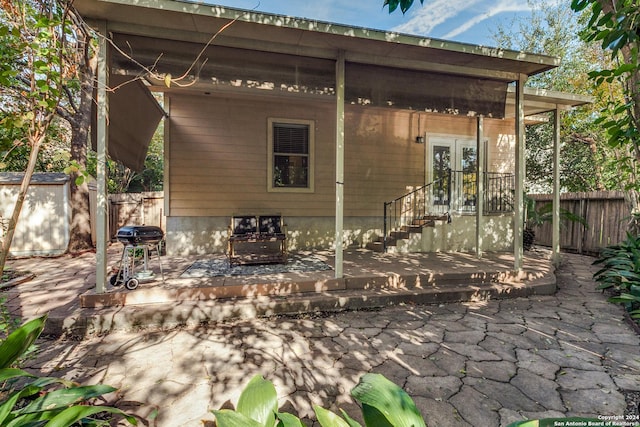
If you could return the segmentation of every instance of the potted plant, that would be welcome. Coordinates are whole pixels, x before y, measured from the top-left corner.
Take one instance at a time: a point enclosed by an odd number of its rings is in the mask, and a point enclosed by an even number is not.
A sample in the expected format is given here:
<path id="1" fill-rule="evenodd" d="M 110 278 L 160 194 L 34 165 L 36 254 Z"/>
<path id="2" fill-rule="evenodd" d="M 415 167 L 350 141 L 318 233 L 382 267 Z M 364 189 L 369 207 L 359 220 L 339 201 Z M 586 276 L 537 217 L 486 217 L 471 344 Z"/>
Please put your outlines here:
<path id="1" fill-rule="evenodd" d="M 524 250 L 530 250 L 535 242 L 535 228 L 536 228 L 547 222 L 551 222 L 553 218 L 553 203 L 546 203 L 540 206 L 537 206 L 536 200 L 526 195 L 524 196 L 525 216 L 523 238 L 523 246 Z M 560 208 L 560 217 L 561 221 L 579 222 L 586 227 L 589 226 L 584 218 L 565 209 Z"/>

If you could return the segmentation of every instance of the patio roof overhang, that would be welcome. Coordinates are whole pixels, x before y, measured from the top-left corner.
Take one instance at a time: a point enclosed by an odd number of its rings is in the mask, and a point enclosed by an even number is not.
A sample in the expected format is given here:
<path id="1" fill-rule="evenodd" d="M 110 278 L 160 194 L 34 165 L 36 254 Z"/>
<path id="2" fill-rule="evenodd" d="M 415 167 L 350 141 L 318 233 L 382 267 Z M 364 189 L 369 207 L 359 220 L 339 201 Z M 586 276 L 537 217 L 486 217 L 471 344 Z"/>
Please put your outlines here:
<path id="1" fill-rule="evenodd" d="M 593 97 L 585 95 L 554 91 L 544 89 L 524 87 L 524 98 L 525 116 L 533 116 L 557 110 L 568 110 L 575 107 L 592 103 Z M 507 92 L 506 113 L 505 117 L 513 118 L 515 114 L 515 86 L 509 86 Z"/>
<path id="2" fill-rule="evenodd" d="M 74 6 L 85 19 L 106 21 L 108 32 L 200 43 L 205 43 L 224 26 L 235 20 L 236 21 L 216 37 L 214 45 L 335 60 L 339 51 L 344 52 L 346 62 L 359 63 L 511 81 L 516 80 L 519 74 L 532 75 L 551 69 L 559 65 L 559 58 L 543 55 L 461 43 L 318 21 L 250 11 L 200 3 L 170 0 L 74 0 Z"/>
<path id="3" fill-rule="evenodd" d="M 513 108 L 509 106 L 508 84 L 524 76 L 531 76 L 556 67 L 560 60 L 554 57 L 337 24 L 176 0 L 75 0 L 73 4 L 87 22 L 103 27 L 116 49 L 111 49 L 109 64 L 111 73 L 140 76 L 146 79 L 151 90 L 185 90 L 184 85 L 166 88 L 163 75 L 184 75 L 189 90 L 207 91 L 236 89 L 240 80 L 242 88 L 262 94 L 335 97 L 335 60 L 342 56 L 346 65 L 346 102 L 468 115 L 478 114 L 495 117 L 513 117 Z M 132 154 L 132 134 L 144 130 L 146 136 L 157 124 L 159 114 L 151 114 L 131 120 L 131 113 L 124 114 L 127 120 L 117 120 L 118 109 L 110 109 L 109 155 L 137 171 L 142 168 L 148 141 L 135 141 L 141 149 Z M 111 104 L 129 105 L 133 102 L 157 111 L 143 91 L 115 91 L 109 94 Z M 525 115 L 535 114 L 555 103 L 544 102 L 542 94 L 525 92 Z M 190 69 L 202 48 L 208 45 L 199 61 Z M 128 123 L 133 123 L 136 129 L 130 129 Z"/>

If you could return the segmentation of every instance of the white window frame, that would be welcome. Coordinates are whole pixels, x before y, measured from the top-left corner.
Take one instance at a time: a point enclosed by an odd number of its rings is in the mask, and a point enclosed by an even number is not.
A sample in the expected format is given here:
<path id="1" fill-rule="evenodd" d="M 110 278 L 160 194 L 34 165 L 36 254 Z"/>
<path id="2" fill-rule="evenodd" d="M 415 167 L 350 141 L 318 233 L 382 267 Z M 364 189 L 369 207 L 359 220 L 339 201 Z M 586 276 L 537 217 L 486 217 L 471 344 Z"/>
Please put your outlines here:
<path id="1" fill-rule="evenodd" d="M 315 161 L 315 121 L 313 120 L 278 118 L 268 118 L 267 147 L 267 192 L 292 193 L 314 193 Z M 275 187 L 273 184 L 274 150 L 273 141 L 273 128 L 274 124 L 290 125 L 305 125 L 309 127 L 309 142 L 308 165 L 308 187 Z"/>

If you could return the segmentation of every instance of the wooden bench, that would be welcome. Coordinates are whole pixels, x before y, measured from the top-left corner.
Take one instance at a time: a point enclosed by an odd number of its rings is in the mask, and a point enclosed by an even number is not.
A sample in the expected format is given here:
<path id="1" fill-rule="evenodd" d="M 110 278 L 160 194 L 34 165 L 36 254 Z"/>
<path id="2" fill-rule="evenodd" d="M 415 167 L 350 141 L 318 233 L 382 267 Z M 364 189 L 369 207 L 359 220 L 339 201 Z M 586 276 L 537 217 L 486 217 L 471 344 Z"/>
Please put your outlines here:
<path id="1" fill-rule="evenodd" d="M 286 229 L 281 215 L 271 214 L 273 215 L 235 215 L 231 217 L 228 244 L 228 256 L 230 266 L 244 264 L 256 264 L 285 263 L 287 259 Z"/>

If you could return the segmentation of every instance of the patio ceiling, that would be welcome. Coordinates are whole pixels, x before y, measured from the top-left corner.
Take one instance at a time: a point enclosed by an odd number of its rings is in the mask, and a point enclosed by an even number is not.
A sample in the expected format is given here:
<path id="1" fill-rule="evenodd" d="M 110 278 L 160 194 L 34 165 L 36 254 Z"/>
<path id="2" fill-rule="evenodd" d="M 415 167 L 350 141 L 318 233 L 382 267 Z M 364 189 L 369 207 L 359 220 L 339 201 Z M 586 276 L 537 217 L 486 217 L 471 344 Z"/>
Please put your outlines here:
<path id="1" fill-rule="evenodd" d="M 335 97 L 335 60 L 343 54 L 346 62 L 346 103 L 385 106 L 467 115 L 481 114 L 492 117 L 514 117 L 515 94 L 508 85 L 522 75 L 533 75 L 557 67 L 559 60 L 553 57 L 316 21 L 247 11 L 220 6 L 171 0 L 75 0 L 74 5 L 88 23 L 103 24 L 116 49 L 112 49 L 109 62 L 113 74 L 143 76 L 154 90 L 188 90 L 202 92 L 217 90 L 243 90 L 264 95 Z M 111 105 L 147 105 L 155 113 L 135 115 L 143 107 L 130 111 L 111 108 L 109 155 L 136 170 L 142 169 L 148 141 L 140 140 L 139 134 L 152 135 L 159 119 L 156 106 L 151 107 L 143 85 L 137 85 L 137 91 L 117 90 L 109 94 Z M 525 115 L 533 115 L 562 106 L 581 105 L 589 100 L 571 95 L 526 89 L 525 94 Z M 184 77 L 180 84 L 167 88 L 162 77 L 167 74 Z M 212 36 L 230 23 L 214 40 L 210 43 Z"/>

